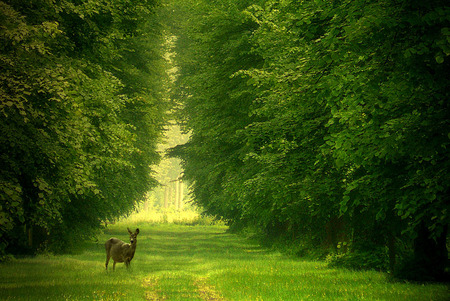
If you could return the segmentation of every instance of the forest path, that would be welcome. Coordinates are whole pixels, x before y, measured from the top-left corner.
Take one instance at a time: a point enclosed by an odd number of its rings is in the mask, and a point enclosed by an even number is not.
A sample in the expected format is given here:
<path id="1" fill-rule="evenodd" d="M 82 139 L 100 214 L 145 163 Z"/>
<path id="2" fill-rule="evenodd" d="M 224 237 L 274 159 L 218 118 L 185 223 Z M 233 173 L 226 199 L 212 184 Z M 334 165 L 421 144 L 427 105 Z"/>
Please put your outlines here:
<path id="1" fill-rule="evenodd" d="M 184 227 L 167 225 L 156 229 L 148 229 L 145 233 L 145 238 L 141 238 L 140 248 L 145 250 L 145 254 L 134 264 L 139 265 L 143 261 L 152 265 L 149 269 L 153 270 L 152 274 L 144 278 L 143 283 L 145 290 L 145 300 L 196 300 L 217 301 L 226 300 L 210 280 L 210 275 L 215 273 L 225 266 L 227 261 L 236 261 L 234 257 L 238 254 L 244 255 L 249 248 L 260 248 L 243 238 L 239 239 L 235 235 L 227 234 L 224 226 L 208 226 Z"/>
<path id="2" fill-rule="evenodd" d="M 326 263 L 306 261 L 291 258 L 263 248 L 250 239 L 227 233 L 227 228 L 222 226 L 190 226 L 167 224 L 160 225 L 147 223 L 137 224 L 119 224 L 109 225 L 97 242 L 88 243 L 79 247 L 84 250 L 78 254 L 66 255 L 48 255 L 14 260 L 8 263 L 0 264 L 0 300 L 145 300 L 149 301 L 174 300 L 200 301 L 291 300 L 448 300 L 448 286 L 436 284 L 421 285 L 390 282 L 385 274 L 377 272 L 358 272 L 328 268 Z M 104 272 L 105 254 L 104 241 L 113 236 L 125 241 L 129 239 L 126 227 L 141 229 L 138 237 L 136 254 L 128 271 L 123 264 L 117 264 L 115 271 Z"/>
<path id="3" fill-rule="evenodd" d="M 359 272 L 343 270 L 331 269 L 323 262 L 304 261 L 292 258 L 259 246 L 254 240 L 228 233 L 226 227 L 216 226 L 149 225 L 140 228 L 143 235 L 140 239 L 134 265 L 140 272 L 151 271 L 143 280 L 146 300 L 196 300 L 200 301 L 253 300 L 446 300 L 447 292 L 444 286 L 435 285 L 425 286 L 390 282 L 385 274 L 372 271 Z"/>

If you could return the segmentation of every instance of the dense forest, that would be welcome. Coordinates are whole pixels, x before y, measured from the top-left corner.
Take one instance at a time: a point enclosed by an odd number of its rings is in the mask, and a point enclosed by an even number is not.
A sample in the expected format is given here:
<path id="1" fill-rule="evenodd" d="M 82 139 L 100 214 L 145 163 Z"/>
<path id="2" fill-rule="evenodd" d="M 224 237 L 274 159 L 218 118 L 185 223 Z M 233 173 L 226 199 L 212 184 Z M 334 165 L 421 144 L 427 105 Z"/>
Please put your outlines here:
<path id="1" fill-rule="evenodd" d="M 0 1 L 0 152 L 1 158 L 0 187 L 0 253 L 34 253 L 38 248 L 53 251 L 68 251 L 81 240 L 97 233 L 102 224 L 131 210 L 149 189 L 158 185 L 149 166 L 158 162 L 159 158 L 156 148 L 165 124 L 168 102 L 166 93 L 165 40 L 159 18 L 156 13 L 158 0 L 122 0 L 108 1 L 86 0 L 69 1 L 37 0 L 25 0 Z"/>
<path id="2" fill-rule="evenodd" d="M 192 135 L 188 143 L 173 149 L 172 154 L 183 159 L 186 179 L 191 180 L 194 199 L 210 214 L 224 218 L 234 230 L 250 229 L 257 232 L 263 240 L 297 255 L 328 256 L 329 263 L 352 268 L 371 268 L 387 270 L 411 279 L 434 279 L 442 277 L 447 263 L 446 241 L 449 221 L 450 147 L 449 93 L 450 11 L 445 1 L 416 1 L 406 0 L 362 1 L 220 0 L 184 0 L 175 2 L 173 11 L 177 16 L 173 31 L 178 37 L 176 50 L 179 73 L 174 98 L 178 101 L 180 122 Z"/>
<path id="3" fill-rule="evenodd" d="M 263 241 L 297 256 L 326 257 L 331 265 L 384 270 L 409 279 L 434 280 L 443 278 L 448 267 L 447 247 L 450 199 L 450 142 L 449 97 L 450 11 L 445 1 L 387 0 L 378 1 L 210 0 L 29 0 L 0 1 L 0 159 L 0 254 L 34 253 L 39 250 L 66 251 L 97 232 L 104 223 L 132 210 L 157 183 L 153 170 L 160 159 L 158 148 L 169 120 L 174 118 L 190 136 L 189 141 L 171 150 L 171 156 L 182 159 L 185 180 L 190 182 L 193 201 L 211 215 L 226 221 L 232 230 L 254 232 Z"/>

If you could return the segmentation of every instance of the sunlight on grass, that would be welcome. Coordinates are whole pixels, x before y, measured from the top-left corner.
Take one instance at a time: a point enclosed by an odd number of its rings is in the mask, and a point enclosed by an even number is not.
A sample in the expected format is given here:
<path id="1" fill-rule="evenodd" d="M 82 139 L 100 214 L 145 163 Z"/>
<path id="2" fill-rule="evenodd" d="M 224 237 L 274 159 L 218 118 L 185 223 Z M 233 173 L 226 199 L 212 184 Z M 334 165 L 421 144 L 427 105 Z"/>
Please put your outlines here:
<path id="1" fill-rule="evenodd" d="M 150 223 L 159 224 L 166 223 L 187 224 L 192 223 L 200 218 L 200 214 L 196 211 L 192 210 L 177 211 L 171 208 L 169 209 L 162 209 L 158 210 L 154 209 L 147 211 L 143 210 L 136 212 L 129 216 L 120 219 L 118 223 L 128 223 L 135 224 L 146 223 Z"/>
<path id="2" fill-rule="evenodd" d="M 147 210 L 142 210 L 135 212 L 128 216 L 119 219 L 118 224 L 132 224 L 136 225 L 145 223 L 156 224 L 167 224 L 190 225 L 201 225 L 224 224 L 220 222 L 213 219 L 215 218 L 206 216 L 202 216 L 197 210 L 191 208 L 187 208 L 183 210 L 177 210 L 173 208 L 151 208 Z"/>
<path id="3" fill-rule="evenodd" d="M 113 225 L 109 225 L 99 242 L 92 242 L 86 246 L 85 252 L 79 255 L 45 256 L 15 260 L 0 265 L 0 300 L 201 300 L 371 300 L 448 300 L 448 287 L 440 284 L 412 284 L 391 282 L 384 273 L 372 272 L 356 272 L 328 268 L 324 262 L 309 262 L 291 259 L 280 254 L 257 246 L 252 240 L 226 233 L 227 228 L 221 225 L 207 226 L 187 226 L 171 224 L 133 223 L 129 220 L 123 220 Z M 128 271 L 122 263 L 117 264 L 115 272 L 104 270 L 105 254 L 103 242 L 112 236 L 127 241 L 129 237 L 126 230 L 127 226 L 140 228 L 136 253 Z"/>

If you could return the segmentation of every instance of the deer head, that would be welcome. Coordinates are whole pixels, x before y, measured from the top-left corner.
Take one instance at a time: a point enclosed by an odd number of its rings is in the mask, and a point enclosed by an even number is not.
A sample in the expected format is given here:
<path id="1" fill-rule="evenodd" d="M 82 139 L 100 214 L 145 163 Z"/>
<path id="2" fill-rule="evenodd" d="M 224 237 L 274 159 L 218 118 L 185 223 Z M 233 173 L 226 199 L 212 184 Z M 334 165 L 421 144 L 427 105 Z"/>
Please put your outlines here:
<path id="1" fill-rule="evenodd" d="M 127 229 L 130 235 L 130 244 L 133 245 L 137 242 L 136 238 L 139 233 L 139 231 L 138 227 L 134 233 L 128 228 Z"/>

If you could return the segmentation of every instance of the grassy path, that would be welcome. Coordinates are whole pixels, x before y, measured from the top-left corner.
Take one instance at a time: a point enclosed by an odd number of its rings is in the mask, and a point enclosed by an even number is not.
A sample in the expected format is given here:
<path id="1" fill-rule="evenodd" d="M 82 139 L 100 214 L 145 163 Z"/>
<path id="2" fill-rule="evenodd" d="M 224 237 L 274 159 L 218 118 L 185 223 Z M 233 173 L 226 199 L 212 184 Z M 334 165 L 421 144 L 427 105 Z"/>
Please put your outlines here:
<path id="1" fill-rule="evenodd" d="M 111 226 L 97 243 L 88 244 L 83 253 L 78 255 L 52 256 L 23 259 L 0 265 L 0 300 L 200 300 L 381 300 L 450 300 L 448 286 L 432 284 L 426 285 L 395 283 L 389 282 L 384 275 L 376 272 L 352 272 L 343 270 L 329 269 L 323 263 L 297 261 L 263 249 L 245 239 L 225 233 L 226 228 L 217 226 L 197 227 L 169 225 L 139 225 L 140 231 L 136 254 L 131 264 L 132 268 L 128 272 L 123 264 L 117 264 L 115 272 L 104 272 L 105 252 L 102 242 L 112 236 L 127 240 L 126 224 Z"/>

